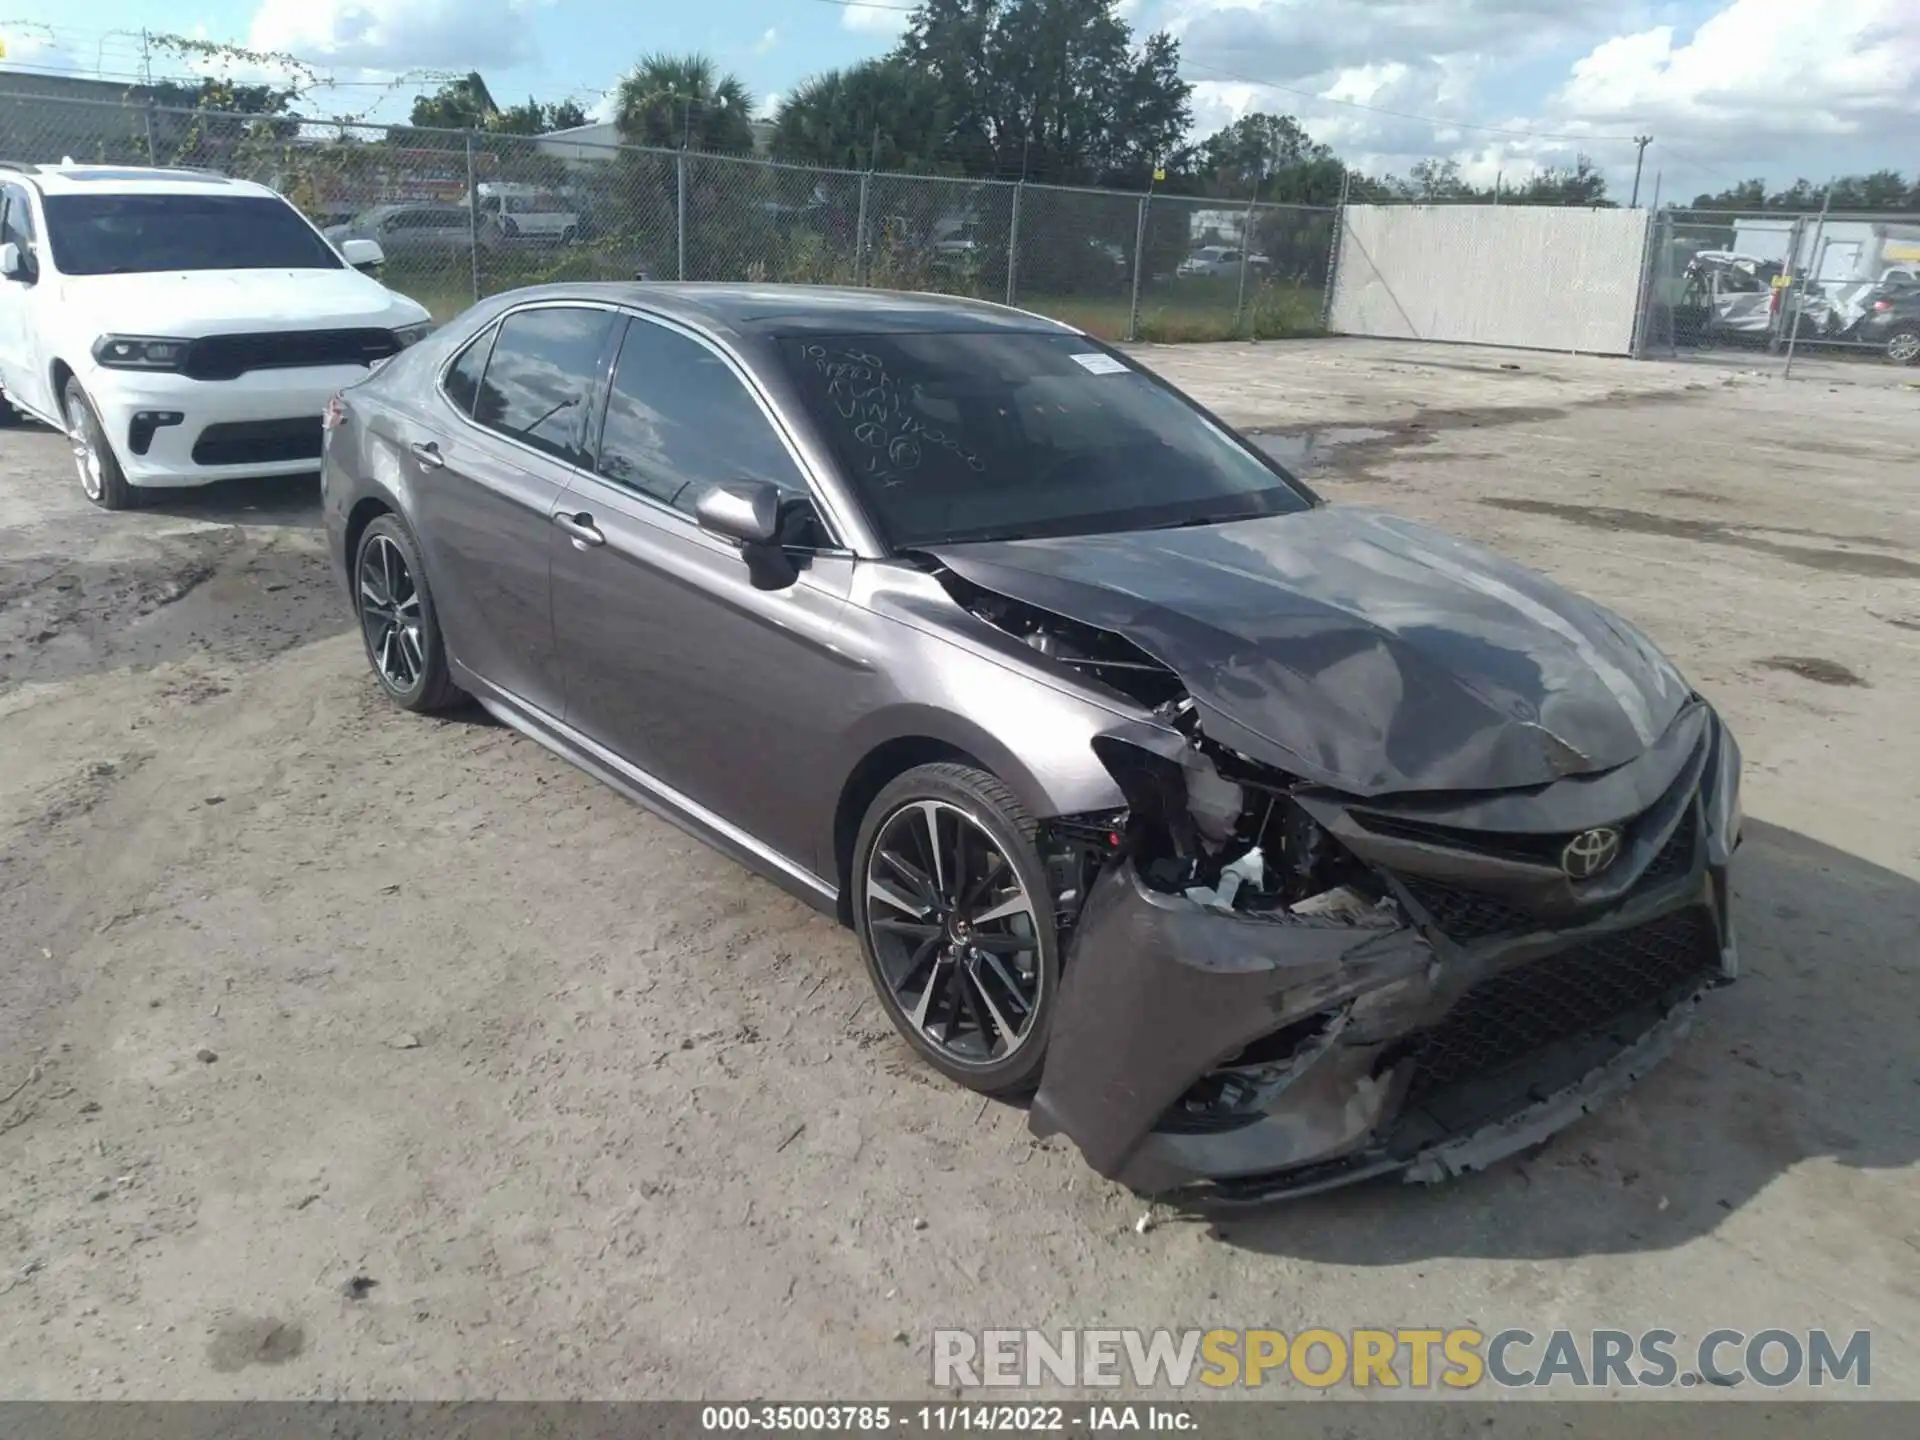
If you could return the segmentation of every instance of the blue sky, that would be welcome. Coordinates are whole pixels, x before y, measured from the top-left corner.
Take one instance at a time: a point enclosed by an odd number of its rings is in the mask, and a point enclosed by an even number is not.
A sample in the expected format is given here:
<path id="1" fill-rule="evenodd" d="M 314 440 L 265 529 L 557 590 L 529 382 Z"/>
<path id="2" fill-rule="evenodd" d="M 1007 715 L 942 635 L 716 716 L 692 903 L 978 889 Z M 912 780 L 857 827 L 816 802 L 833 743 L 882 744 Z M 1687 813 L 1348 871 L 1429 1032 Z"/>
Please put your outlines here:
<path id="1" fill-rule="evenodd" d="M 1135 29 L 1167 27 L 1179 34 L 1202 134 L 1251 108 L 1293 112 L 1344 155 L 1373 170 L 1403 170 L 1424 157 L 1453 157 L 1482 182 L 1590 153 L 1624 189 L 1631 179 L 1634 134 L 1653 134 L 1647 173 L 1664 172 L 1669 195 L 1715 188 L 1755 173 L 1776 181 L 1884 166 L 1920 170 L 1920 0 L 1633 0 L 1596 6 L 1575 0 L 1120 0 Z M 702 5 L 637 7 L 608 0 L 90 0 L 84 8 L 48 0 L 0 0 L 6 64 L 125 76 L 140 69 L 142 27 L 292 53 L 342 83 L 313 97 L 309 109 L 395 116 L 435 73 L 480 69 L 500 100 L 573 98 L 590 110 L 641 52 L 704 50 L 768 102 L 808 75 L 885 51 L 904 17 L 895 10 L 844 6 L 827 0 L 706 0 Z M 155 68 L 180 73 L 182 62 L 160 53 Z"/>

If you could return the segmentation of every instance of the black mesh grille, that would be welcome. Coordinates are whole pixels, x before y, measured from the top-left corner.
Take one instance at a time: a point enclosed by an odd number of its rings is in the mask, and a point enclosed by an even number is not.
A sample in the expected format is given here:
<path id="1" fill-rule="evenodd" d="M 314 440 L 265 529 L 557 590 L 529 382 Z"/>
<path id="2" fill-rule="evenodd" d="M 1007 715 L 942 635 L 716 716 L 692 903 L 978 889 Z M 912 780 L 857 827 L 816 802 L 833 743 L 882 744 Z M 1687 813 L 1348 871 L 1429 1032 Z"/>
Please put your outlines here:
<path id="1" fill-rule="evenodd" d="M 193 462 L 205 466 L 272 463 L 293 460 L 317 459 L 321 456 L 323 435 L 320 416 L 214 424 L 203 428 L 192 449 Z"/>
<path id="2" fill-rule="evenodd" d="M 1646 925 L 1548 956 L 1495 976 L 1468 991 L 1436 1026 L 1408 1042 L 1416 1066 L 1409 1099 L 1416 1099 L 1463 1080 L 1492 1073 L 1550 1044 L 1602 1029 L 1611 1021 L 1639 1010 L 1668 1003 L 1705 978 L 1715 962 L 1711 923 L 1703 911 L 1691 909 L 1672 913 Z"/>
<path id="3" fill-rule="evenodd" d="M 1662 884 L 1684 877 L 1692 868 L 1694 856 L 1694 818 L 1690 809 L 1644 873 L 1640 883 L 1644 885 Z"/>
<path id="4" fill-rule="evenodd" d="M 201 380 L 226 380 L 254 370 L 367 364 L 396 355 L 401 348 L 392 331 L 373 328 L 239 334 L 207 337 L 191 342 L 183 368 L 188 377 Z"/>
<path id="5" fill-rule="evenodd" d="M 1436 929 L 1456 941 L 1469 941 L 1501 935 L 1510 935 L 1541 928 L 1541 924 L 1523 911 L 1487 894 L 1410 876 L 1400 876 L 1401 880 L 1416 903 L 1430 913 Z"/>

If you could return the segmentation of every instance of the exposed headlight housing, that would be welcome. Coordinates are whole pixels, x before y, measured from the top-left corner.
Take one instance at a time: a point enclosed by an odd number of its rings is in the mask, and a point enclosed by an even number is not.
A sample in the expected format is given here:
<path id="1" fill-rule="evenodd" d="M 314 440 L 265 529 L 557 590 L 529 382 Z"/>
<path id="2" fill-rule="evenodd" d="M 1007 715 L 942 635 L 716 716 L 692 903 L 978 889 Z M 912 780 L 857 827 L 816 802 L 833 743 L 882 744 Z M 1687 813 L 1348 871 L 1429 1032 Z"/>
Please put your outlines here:
<path id="1" fill-rule="evenodd" d="M 187 339 L 109 334 L 98 337 L 91 352 L 95 362 L 106 368 L 151 371 L 179 371 L 184 365 L 190 344 Z"/>
<path id="2" fill-rule="evenodd" d="M 431 319 L 411 325 L 396 327 L 393 332 L 394 338 L 401 348 L 407 348 L 423 340 L 438 327 Z"/>

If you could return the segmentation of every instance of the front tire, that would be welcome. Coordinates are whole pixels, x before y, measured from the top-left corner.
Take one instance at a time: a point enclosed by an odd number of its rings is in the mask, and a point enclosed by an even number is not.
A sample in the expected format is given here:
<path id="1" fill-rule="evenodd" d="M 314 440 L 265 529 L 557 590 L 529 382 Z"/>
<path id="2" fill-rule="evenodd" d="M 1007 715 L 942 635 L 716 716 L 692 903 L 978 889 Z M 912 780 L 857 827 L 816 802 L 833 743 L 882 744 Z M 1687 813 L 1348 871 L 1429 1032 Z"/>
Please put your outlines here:
<path id="1" fill-rule="evenodd" d="M 419 714 L 449 709 L 461 697 L 449 674 L 445 649 L 417 545 L 402 520 L 387 513 L 372 520 L 360 538 L 353 565 L 355 607 L 369 664 L 382 688 L 397 705 Z"/>
<path id="2" fill-rule="evenodd" d="M 91 502 L 103 509 L 117 511 L 135 508 L 143 497 L 129 484 L 107 438 L 105 430 L 77 378 L 69 377 L 63 391 L 63 412 L 82 490 Z"/>
<path id="3" fill-rule="evenodd" d="M 1920 363 L 1920 327 L 1905 327 L 1890 335 L 1886 343 L 1886 354 L 1889 361 L 1896 364 L 1909 365 Z"/>
<path id="4" fill-rule="evenodd" d="M 871 803 L 855 843 L 851 878 L 853 919 L 866 964 L 882 1004 L 899 1032 L 935 1069 L 979 1093 L 995 1095 L 1019 1094 L 1032 1088 L 1041 1072 L 1061 975 L 1052 897 L 1034 841 L 1036 824 L 1016 797 L 995 776 L 967 764 L 941 763 L 916 767 L 890 782 Z"/>

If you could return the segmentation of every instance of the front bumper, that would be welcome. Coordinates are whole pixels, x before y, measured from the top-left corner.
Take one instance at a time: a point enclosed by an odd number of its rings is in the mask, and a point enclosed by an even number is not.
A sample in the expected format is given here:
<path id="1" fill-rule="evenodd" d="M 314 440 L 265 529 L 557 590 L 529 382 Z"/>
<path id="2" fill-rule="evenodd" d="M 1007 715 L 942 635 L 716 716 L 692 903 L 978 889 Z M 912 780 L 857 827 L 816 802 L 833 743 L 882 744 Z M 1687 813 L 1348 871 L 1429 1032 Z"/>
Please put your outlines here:
<path id="1" fill-rule="evenodd" d="M 1071 941 L 1042 1084 L 1029 1116 L 1036 1135 L 1067 1134 L 1097 1171 L 1144 1194 L 1203 1194 L 1215 1202 L 1263 1202 L 1396 1172 L 1424 1181 L 1473 1170 L 1538 1143 L 1638 1078 L 1680 1040 L 1704 991 L 1733 977 L 1737 961 L 1728 910 L 1727 863 L 1738 837 L 1737 746 L 1710 714 L 1694 731 L 1678 776 L 1651 807 L 1617 889 L 1605 902 L 1544 920 L 1510 909 L 1511 925 L 1425 903 L 1432 893 L 1388 885 L 1401 904 L 1366 920 L 1226 913 L 1148 887 L 1129 862 L 1109 866 L 1092 891 Z"/>
<path id="2" fill-rule="evenodd" d="M 233 478 L 317 473 L 320 468 L 321 416 L 331 396 L 368 375 L 364 365 L 341 365 L 295 369 L 252 371 L 230 380 L 202 381 L 178 375 L 93 368 L 82 380 L 129 483 L 138 486 L 167 487 L 199 486 Z M 154 423 L 155 415 L 181 417 L 172 423 Z"/>

